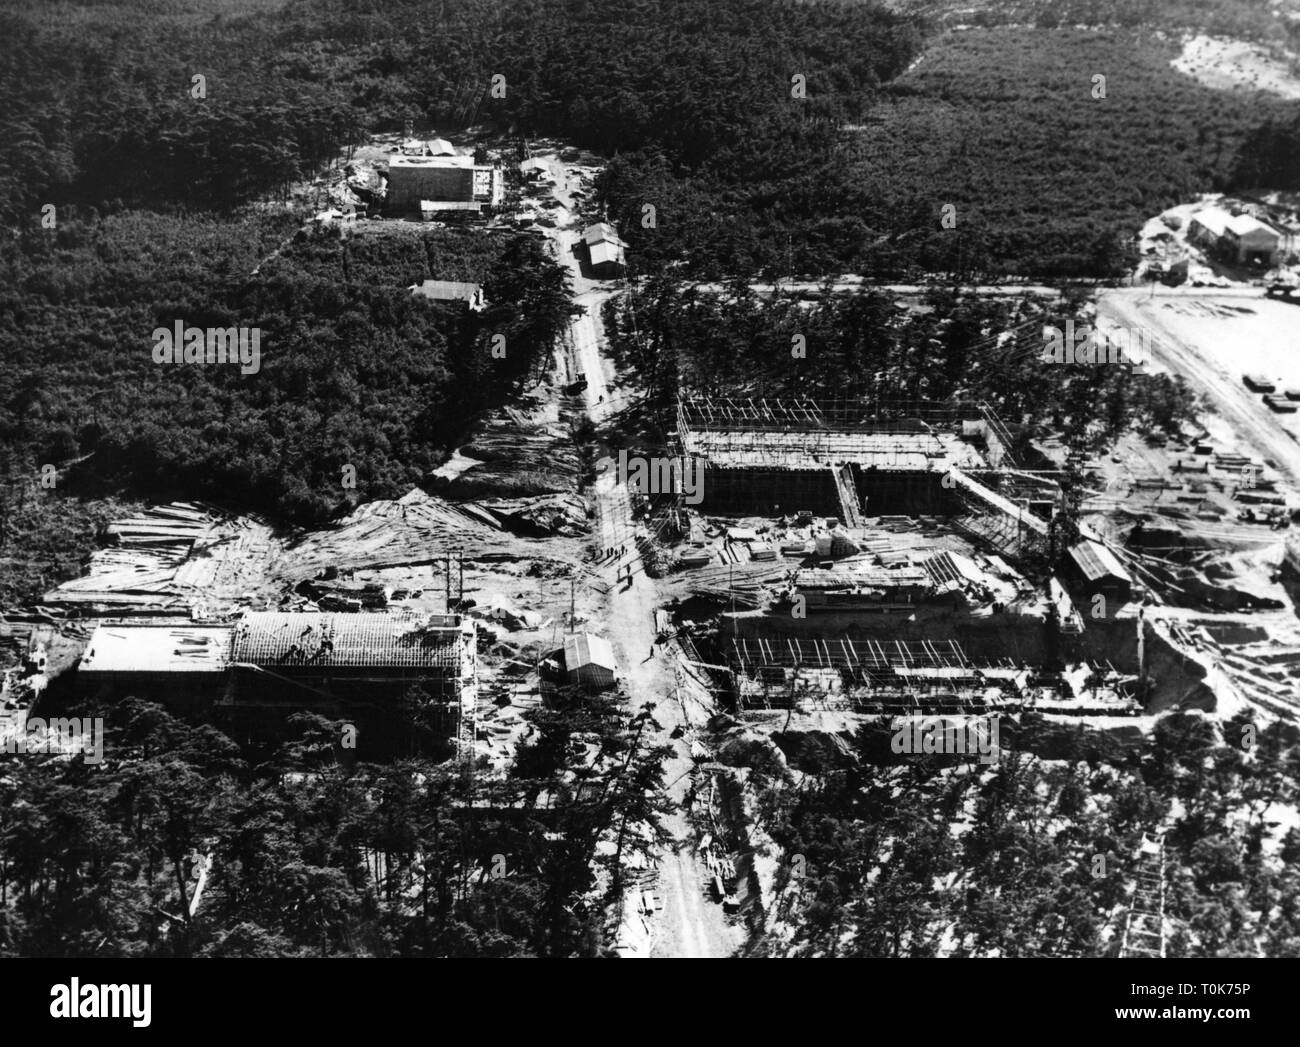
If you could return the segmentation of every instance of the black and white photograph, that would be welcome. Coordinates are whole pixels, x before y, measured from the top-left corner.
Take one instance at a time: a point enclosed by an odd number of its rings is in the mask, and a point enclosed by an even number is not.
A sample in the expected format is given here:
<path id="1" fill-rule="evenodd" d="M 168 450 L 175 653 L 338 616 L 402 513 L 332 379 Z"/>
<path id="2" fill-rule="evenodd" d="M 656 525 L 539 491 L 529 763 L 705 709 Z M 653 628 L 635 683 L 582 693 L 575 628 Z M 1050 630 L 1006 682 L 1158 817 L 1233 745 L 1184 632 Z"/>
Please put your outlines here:
<path id="1" fill-rule="evenodd" d="M 310 969 L 326 998 L 356 979 L 392 979 L 414 998 L 466 970 L 463 1005 L 512 1010 L 478 968 L 410 964 L 433 959 L 862 959 L 878 1001 L 896 978 L 956 993 L 966 977 L 1100 980 L 1078 1028 L 1202 1024 L 1228 1036 L 1275 1005 L 1240 960 L 1300 958 L 1300 0 L 0 0 L 0 955 L 38 979 L 23 1008 L 65 1030 L 166 1028 L 180 994 L 258 992 Z M 726 976 L 676 970 L 621 990 L 662 1029 L 679 993 L 726 999 Z"/>

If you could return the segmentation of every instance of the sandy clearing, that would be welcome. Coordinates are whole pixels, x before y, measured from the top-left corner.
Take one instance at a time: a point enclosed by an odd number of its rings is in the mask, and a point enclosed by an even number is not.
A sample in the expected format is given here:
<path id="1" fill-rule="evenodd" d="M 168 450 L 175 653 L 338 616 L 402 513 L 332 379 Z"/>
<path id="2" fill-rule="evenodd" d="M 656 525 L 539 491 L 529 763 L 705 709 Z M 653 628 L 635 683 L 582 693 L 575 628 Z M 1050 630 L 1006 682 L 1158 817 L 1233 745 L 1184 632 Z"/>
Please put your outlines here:
<path id="1" fill-rule="evenodd" d="M 1289 67 L 1286 61 L 1273 57 L 1267 49 L 1258 45 L 1235 39 L 1196 35 L 1184 39 L 1181 54 L 1170 62 L 1174 69 L 1192 77 L 1203 85 L 1222 90 L 1255 90 L 1268 91 L 1289 99 L 1300 99 L 1300 78 Z"/>

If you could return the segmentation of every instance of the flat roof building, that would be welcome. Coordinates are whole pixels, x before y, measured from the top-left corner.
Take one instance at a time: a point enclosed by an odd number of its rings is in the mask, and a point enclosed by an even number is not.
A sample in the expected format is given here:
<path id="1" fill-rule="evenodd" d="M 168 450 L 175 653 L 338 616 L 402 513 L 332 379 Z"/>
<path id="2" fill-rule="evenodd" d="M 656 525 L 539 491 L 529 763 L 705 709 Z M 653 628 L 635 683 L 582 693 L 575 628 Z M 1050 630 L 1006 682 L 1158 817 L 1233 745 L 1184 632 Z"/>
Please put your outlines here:
<path id="1" fill-rule="evenodd" d="M 136 697 L 147 700 L 155 700 L 186 711 L 209 705 L 225 696 L 231 683 L 231 628 L 227 626 L 199 626 L 184 624 L 103 623 L 96 627 L 82 655 L 78 669 L 78 681 L 90 695 L 107 698 Z"/>
<path id="2" fill-rule="evenodd" d="M 133 696 L 158 701 L 187 712 L 223 707 L 309 709 L 335 715 L 389 707 L 417 681 L 433 701 L 453 711 L 472 711 L 475 698 L 477 632 L 473 621 L 454 615 L 406 617 L 381 613 L 248 612 L 233 624 L 206 626 L 102 623 L 92 635 L 78 667 L 78 680 L 90 692 L 106 698 Z"/>
<path id="3" fill-rule="evenodd" d="M 475 204 L 479 208 L 500 206 L 504 200 L 504 181 L 499 167 L 475 163 L 471 155 L 392 155 L 388 162 L 388 185 L 386 207 L 390 212 L 404 213 L 420 210 L 422 200 L 437 205 L 444 203 Z"/>
<path id="4" fill-rule="evenodd" d="M 114 624 L 105 623 L 96 628 L 81 658 L 80 671 L 84 673 L 190 673 L 223 672 L 230 666 L 231 630 L 229 626 Z"/>

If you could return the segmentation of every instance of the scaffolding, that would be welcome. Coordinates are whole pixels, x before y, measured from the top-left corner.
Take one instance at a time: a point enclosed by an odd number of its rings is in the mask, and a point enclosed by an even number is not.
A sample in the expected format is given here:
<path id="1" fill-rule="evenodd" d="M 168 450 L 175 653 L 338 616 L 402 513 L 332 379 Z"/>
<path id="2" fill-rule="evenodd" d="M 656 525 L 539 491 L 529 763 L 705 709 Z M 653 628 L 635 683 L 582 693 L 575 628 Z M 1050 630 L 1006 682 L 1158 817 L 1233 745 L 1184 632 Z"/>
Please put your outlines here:
<path id="1" fill-rule="evenodd" d="M 969 668 L 969 661 L 960 645 L 954 640 L 890 641 L 841 639 L 806 639 L 791 637 L 769 638 L 737 638 L 731 640 L 730 659 L 740 672 L 750 674 L 768 667 L 797 668 L 807 666 L 835 669 L 851 669 L 868 673 L 891 673 L 897 668 Z"/>
<path id="2" fill-rule="evenodd" d="M 684 432 L 702 429 L 791 432 L 805 430 L 837 430 L 860 433 L 914 433 L 935 430 L 957 431 L 963 421 L 996 417 L 991 407 L 983 401 L 960 398 L 937 400 L 899 398 L 822 400 L 804 397 L 786 398 L 751 398 L 684 395 L 678 401 L 679 430 Z"/>
<path id="3" fill-rule="evenodd" d="M 764 501 L 763 490 L 779 504 L 803 497 L 823 510 L 829 502 L 850 528 L 863 526 L 875 500 L 894 509 L 897 502 L 932 514 L 943 495 L 933 489 L 938 484 L 954 494 L 946 502 L 955 513 L 965 506 L 975 531 L 992 529 L 989 540 L 1014 547 L 1039 544 L 1047 535 L 1048 523 L 1030 510 L 1030 502 L 1051 502 L 1058 489 L 1052 476 L 1021 470 L 1013 454 L 1011 434 L 988 402 L 966 398 L 940 401 L 898 399 L 821 401 L 808 398 L 749 398 L 682 395 L 677 402 L 677 440 L 683 455 L 705 462 L 712 504 L 757 509 Z M 982 438 L 983 455 L 971 444 Z"/>
<path id="4" fill-rule="evenodd" d="M 1164 878 L 1164 837 L 1144 833 L 1139 850 L 1134 879 L 1133 896 L 1126 919 L 1119 954 L 1121 958 L 1142 957 L 1166 957 L 1166 940 L 1164 920 L 1165 897 Z"/>
<path id="5" fill-rule="evenodd" d="M 1142 709 L 1126 691 L 1127 678 L 1108 665 L 1081 665 L 1066 673 L 1049 673 L 1005 659 L 972 664 L 961 645 L 955 640 L 869 640 L 776 636 L 730 638 L 721 649 L 725 670 L 738 710 L 806 709 L 835 710 L 882 716 L 976 715 L 994 712 L 1015 713 L 1031 710 L 1088 715 L 1135 715 Z"/>
<path id="6" fill-rule="evenodd" d="M 972 667 L 960 645 L 953 641 L 896 641 L 779 638 L 734 638 L 728 651 L 740 710 L 814 707 L 886 715 L 952 714 L 973 716 L 991 708 L 983 693 L 989 685 L 982 671 Z"/>

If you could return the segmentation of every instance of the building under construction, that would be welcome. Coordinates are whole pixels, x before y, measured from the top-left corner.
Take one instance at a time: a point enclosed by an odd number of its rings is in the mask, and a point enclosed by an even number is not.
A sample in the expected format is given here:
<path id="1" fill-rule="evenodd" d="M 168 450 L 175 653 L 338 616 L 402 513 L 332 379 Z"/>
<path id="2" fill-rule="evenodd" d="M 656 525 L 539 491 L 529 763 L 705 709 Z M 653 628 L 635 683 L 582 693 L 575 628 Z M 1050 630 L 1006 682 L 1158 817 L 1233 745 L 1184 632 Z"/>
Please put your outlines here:
<path id="1" fill-rule="evenodd" d="M 382 613 L 315 613 L 249 612 L 230 624 L 207 625 L 106 622 L 96 628 L 81 658 L 75 683 L 82 693 L 111 700 L 132 696 L 157 701 L 182 714 L 208 716 L 244 726 L 250 734 L 271 733 L 294 711 L 310 711 L 334 719 L 371 723 L 393 720 L 399 711 L 417 711 L 439 734 L 456 735 L 465 719 L 473 720 L 477 682 L 476 627 L 472 620 L 454 615 L 404 617 Z"/>
<path id="2" fill-rule="evenodd" d="M 1007 660 L 975 665 L 955 640 L 918 641 L 772 637 L 731 638 L 722 649 L 732 706 L 740 711 L 779 709 L 844 711 L 883 716 L 932 715 L 975 715 L 1032 711 L 1070 715 L 1130 715 L 1142 711 L 1134 696 L 1138 678 L 1120 673 L 1110 666 L 1080 665 L 1055 673 Z"/>
<path id="3" fill-rule="evenodd" d="M 424 216 L 456 212 L 474 214 L 499 208 L 504 201 L 504 175 L 499 165 L 475 163 L 473 156 L 458 153 L 443 140 L 435 140 L 425 148 L 403 151 L 390 157 L 388 161 L 386 211 L 393 214 L 419 213 Z"/>
<path id="4" fill-rule="evenodd" d="M 691 396 L 678 400 L 677 436 L 684 457 L 703 463 L 701 510 L 714 513 L 776 516 L 799 511 L 836 515 L 850 531 L 863 528 L 867 517 L 933 514 L 953 517 L 958 527 L 972 531 L 1003 550 L 1026 553 L 1044 545 L 1059 489 L 1052 475 L 1020 469 L 1012 451 L 1010 434 L 991 407 L 982 401 L 839 401 Z"/>

